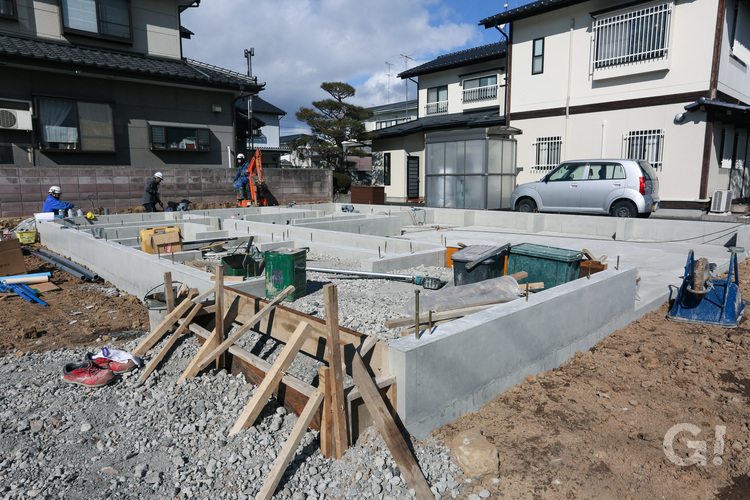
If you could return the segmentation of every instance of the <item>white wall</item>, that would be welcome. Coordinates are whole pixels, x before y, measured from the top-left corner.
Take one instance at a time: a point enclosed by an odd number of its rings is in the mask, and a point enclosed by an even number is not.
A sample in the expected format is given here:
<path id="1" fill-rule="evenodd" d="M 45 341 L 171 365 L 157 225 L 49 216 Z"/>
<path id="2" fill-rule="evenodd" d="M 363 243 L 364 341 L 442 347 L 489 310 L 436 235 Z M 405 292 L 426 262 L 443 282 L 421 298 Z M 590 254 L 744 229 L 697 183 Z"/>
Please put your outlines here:
<path id="1" fill-rule="evenodd" d="M 402 138 L 385 139 L 377 141 L 377 148 L 373 148 L 373 153 L 391 153 L 391 184 L 385 187 L 386 199 L 390 201 L 399 201 L 406 200 L 407 194 L 407 175 L 406 165 L 408 156 L 415 156 L 419 158 L 420 166 L 420 197 L 424 196 L 424 133 L 418 133 Z"/>

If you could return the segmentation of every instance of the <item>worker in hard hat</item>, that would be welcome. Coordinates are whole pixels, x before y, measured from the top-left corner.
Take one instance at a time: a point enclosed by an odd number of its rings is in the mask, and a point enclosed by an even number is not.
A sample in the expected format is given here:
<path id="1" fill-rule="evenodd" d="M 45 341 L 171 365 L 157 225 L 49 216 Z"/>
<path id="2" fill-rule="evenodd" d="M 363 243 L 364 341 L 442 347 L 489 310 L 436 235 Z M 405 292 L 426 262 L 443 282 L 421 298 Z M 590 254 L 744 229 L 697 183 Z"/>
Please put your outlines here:
<path id="1" fill-rule="evenodd" d="M 241 153 L 237 155 L 238 170 L 233 180 L 234 184 L 234 188 L 237 193 L 240 200 L 247 199 L 249 188 L 249 174 L 248 170 L 249 164 L 245 159 L 245 155 Z"/>
<path id="2" fill-rule="evenodd" d="M 48 192 L 49 194 L 43 205 L 42 212 L 52 212 L 56 215 L 64 214 L 66 210 L 72 209 L 76 206 L 71 203 L 60 201 L 61 189 L 59 186 L 51 186 Z"/>
<path id="3" fill-rule="evenodd" d="M 152 178 L 147 181 L 144 191 L 142 202 L 146 212 L 156 212 L 155 204 L 159 204 L 164 210 L 164 206 L 161 200 L 158 190 L 160 182 L 163 180 L 163 174 L 160 172 L 156 172 Z"/>

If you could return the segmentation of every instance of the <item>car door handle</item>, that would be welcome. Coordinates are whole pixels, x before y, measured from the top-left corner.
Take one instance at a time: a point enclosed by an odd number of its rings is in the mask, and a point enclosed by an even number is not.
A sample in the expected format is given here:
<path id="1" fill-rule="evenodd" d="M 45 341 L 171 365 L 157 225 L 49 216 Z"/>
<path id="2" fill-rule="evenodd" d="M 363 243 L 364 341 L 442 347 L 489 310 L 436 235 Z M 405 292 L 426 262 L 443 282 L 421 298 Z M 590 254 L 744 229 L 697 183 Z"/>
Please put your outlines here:
<path id="1" fill-rule="evenodd" d="M 570 187 L 575 188 L 573 187 L 578 187 L 578 184 L 576 183 L 572 183 L 571 182 Z"/>
<path id="2" fill-rule="evenodd" d="M 617 182 L 612 184 L 614 185 L 612 186 L 620 187 L 621 185 L 621 183 Z"/>

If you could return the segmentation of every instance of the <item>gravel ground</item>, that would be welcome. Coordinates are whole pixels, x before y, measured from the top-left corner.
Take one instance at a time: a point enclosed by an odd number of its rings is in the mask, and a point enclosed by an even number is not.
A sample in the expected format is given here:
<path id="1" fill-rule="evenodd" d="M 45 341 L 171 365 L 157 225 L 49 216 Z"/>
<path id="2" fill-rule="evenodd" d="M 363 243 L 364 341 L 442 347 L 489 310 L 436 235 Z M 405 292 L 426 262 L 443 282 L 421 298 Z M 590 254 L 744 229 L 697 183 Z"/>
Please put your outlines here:
<path id="1" fill-rule="evenodd" d="M 60 378 L 63 364 L 82 360 L 86 350 L 59 350 L 42 353 L 10 354 L 0 360 L 0 498 L 172 498 L 239 499 L 252 498 L 258 491 L 297 418 L 270 401 L 256 425 L 230 438 L 229 430 L 256 389 L 242 377 L 211 371 L 177 386 L 175 382 L 199 348 L 196 338 L 185 337 L 143 386 L 135 387 L 138 371 L 118 377 L 113 384 L 96 390 L 68 384 Z M 412 495 L 378 432 L 370 428 L 342 460 L 323 459 L 319 451 L 318 433 L 308 429 L 277 491 L 277 498 L 408 498 Z M 387 339 L 396 338 L 401 332 L 384 328 L 385 319 L 402 315 L 405 302 L 414 299 L 414 290 L 431 293 L 414 285 L 383 280 L 333 279 L 330 275 L 308 272 L 308 295 L 289 305 L 309 314 L 324 318 L 323 285 L 331 281 L 338 285 L 340 325 Z M 437 498 L 456 498 L 468 483 L 458 483 L 462 473 L 449 457 L 449 450 L 432 439 L 413 443 L 418 461 Z M 318 361 L 299 354 L 289 372 L 312 383 Z M 356 269 L 356 262 L 310 255 L 308 266 Z M 398 272 L 451 279 L 451 269 L 417 268 Z M 255 350 L 271 362 L 282 346 L 271 341 Z M 251 333 L 242 340 L 247 348 L 260 339 Z M 125 344 L 122 349 L 133 350 L 140 338 Z"/>

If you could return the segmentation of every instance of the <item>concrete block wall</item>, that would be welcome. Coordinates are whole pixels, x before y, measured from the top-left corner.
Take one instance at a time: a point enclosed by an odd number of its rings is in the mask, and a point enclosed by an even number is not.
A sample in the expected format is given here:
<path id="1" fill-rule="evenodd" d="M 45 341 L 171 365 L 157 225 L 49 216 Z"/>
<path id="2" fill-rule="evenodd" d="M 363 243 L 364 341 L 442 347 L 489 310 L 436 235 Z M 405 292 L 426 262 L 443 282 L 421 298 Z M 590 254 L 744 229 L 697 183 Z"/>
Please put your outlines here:
<path id="1" fill-rule="evenodd" d="M 419 339 L 411 335 L 389 342 L 389 368 L 397 380 L 397 406 L 399 414 L 409 432 L 420 440 L 426 438 L 432 430 L 469 412 L 475 411 L 507 388 L 520 382 L 528 375 L 555 368 L 574 355 L 577 350 L 586 351 L 598 341 L 635 319 L 634 304 L 637 272 L 635 268 L 599 272 L 588 279 L 579 279 L 533 295 L 527 301 L 519 299 L 437 327 L 432 334 L 426 333 Z M 586 309 L 586 314 L 580 314 L 582 304 L 597 304 Z"/>
<path id="2" fill-rule="evenodd" d="M 92 208 L 92 201 L 95 208 L 107 208 L 116 211 L 140 206 L 145 185 L 157 170 L 153 169 L 126 167 L 0 167 L 0 217 L 29 216 L 41 210 L 51 185 L 61 186 L 63 193 L 61 199 L 74 204 L 86 212 Z M 164 166 L 159 170 L 165 175 L 160 187 L 163 202 L 179 202 L 184 199 L 197 203 L 235 202 L 236 198 L 231 180 L 235 172 L 226 168 L 210 167 L 191 167 L 171 168 Z M 264 174 L 270 193 L 279 204 L 327 202 L 332 201 L 332 175 L 330 170 L 308 169 L 265 169 Z"/>

